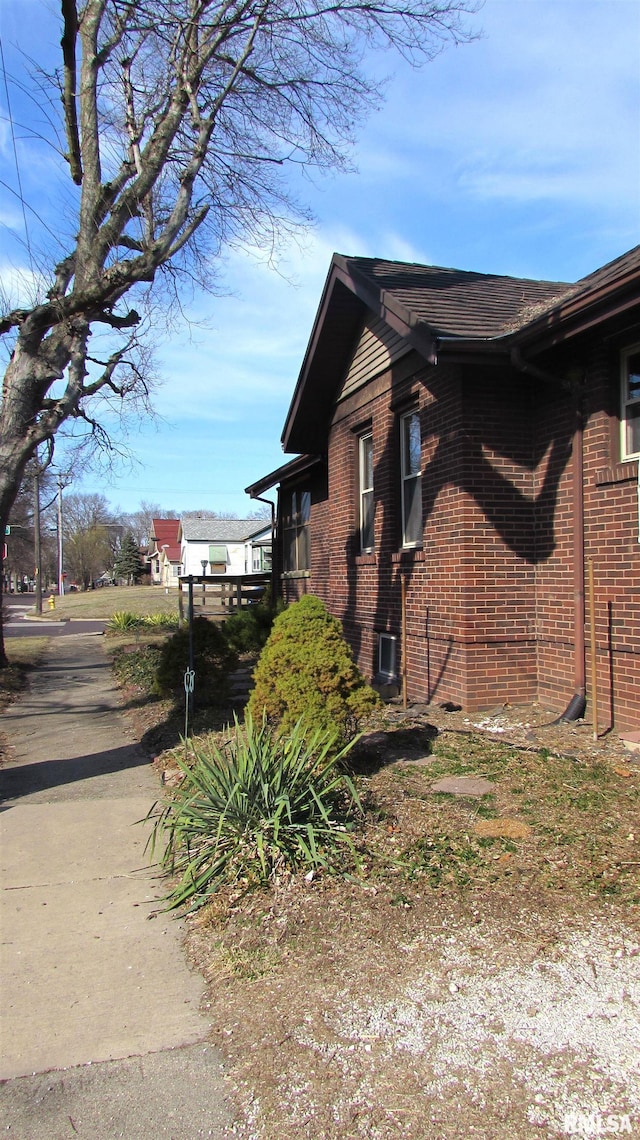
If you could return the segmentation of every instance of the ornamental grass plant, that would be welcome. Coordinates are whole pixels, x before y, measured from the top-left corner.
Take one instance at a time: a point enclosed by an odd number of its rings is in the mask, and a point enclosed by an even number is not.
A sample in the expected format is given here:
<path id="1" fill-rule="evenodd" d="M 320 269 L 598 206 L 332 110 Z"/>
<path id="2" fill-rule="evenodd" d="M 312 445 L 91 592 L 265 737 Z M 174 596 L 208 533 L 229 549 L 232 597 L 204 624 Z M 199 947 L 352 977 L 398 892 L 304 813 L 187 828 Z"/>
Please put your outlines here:
<path id="1" fill-rule="evenodd" d="M 179 761 L 183 779 L 168 802 L 154 806 L 148 817 L 155 820 L 149 844 L 152 853 L 162 845 L 161 866 L 175 881 L 167 897 L 170 909 L 188 903 L 196 910 L 223 883 L 250 887 L 269 882 L 282 873 L 318 869 L 338 871 L 347 856 L 356 857 L 350 832 L 355 815 L 361 807 L 357 792 L 342 763 L 353 742 L 336 751 L 336 732 L 319 729 L 310 733 L 300 722 L 287 734 L 277 734 L 264 718 L 257 724 L 248 712 L 242 725 L 236 717 L 227 743 L 194 748 L 195 760 Z"/>

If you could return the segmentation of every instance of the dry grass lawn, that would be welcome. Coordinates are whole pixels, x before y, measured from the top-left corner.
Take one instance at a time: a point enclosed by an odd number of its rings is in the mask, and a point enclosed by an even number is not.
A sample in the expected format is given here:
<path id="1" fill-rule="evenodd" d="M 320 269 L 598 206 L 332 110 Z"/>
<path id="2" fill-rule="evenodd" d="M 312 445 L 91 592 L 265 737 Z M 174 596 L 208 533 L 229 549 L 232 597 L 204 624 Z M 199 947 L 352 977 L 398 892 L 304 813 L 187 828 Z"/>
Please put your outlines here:
<path id="1" fill-rule="evenodd" d="M 68 594 L 61 598 L 55 597 L 55 616 L 59 618 L 108 620 L 114 612 L 126 611 L 140 616 L 161 612 L 177 614 L 179 591 L 171 588 L 167 595 L 163 587 L 143 586 L 111 586 L 88 591 Z"/>
<path id="2" fill-rule="evenodd" d="M 437 1140 L 557 1137 L 588 1127 L 626 1132 L 640 1128 L 639 1028 L 640 1024 L 640 767 L 612 736 L 595 744 L 588 724 L 554 726 L 541 710 L 502 710 L 476 719 L 430 706 L 404 713 L 392 707 L 360 744 L 353 768 L 366 809 L 358 837 L 361 866 L 347 877 L 284 878 L 264 892 L 224 892 L 188 920 L 187 951 L 207 982 L 207 1007 L 239 1109 L 234 1135 L 249 1140 L 401 1140 Z M 468 779 L 489 781 L 489 791 L 465 795 Z M 454 779 L 463 795 L 436 790 L 443 779 Z"/>

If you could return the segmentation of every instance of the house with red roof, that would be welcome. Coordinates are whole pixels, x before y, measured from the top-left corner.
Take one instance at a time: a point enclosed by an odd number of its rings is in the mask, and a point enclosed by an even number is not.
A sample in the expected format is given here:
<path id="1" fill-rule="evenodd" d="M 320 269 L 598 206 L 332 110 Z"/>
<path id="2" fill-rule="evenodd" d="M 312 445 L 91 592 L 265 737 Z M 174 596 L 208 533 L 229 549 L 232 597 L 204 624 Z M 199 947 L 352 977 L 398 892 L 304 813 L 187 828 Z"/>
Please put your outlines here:
<path id="1" fill-rule="evenodd" d="M 178 586 L 178 579 L 182 570 L 181 561 L 181 549 L 179 535 L 180 519 L 153 519 L 150 536 L 150 545 L 148 559 L 150 566 L 152 585 Z"/>
<path id="2" fill-rule="evenodd" d="M 540 281 L 334 254 L 282 435 L 283 449 L 295 457 L 246 489 L 253 498 L 277 488 L 277 527 L 273 569 L 285 600 L 314 592 L 341 621 L 359 666 L 370 680 L 415 702 L 451 702 L 471 711 L 537 701 L 565 720 L 595 716 L 599 729 L 640 730 L 640 541 L 638 467 L 640 456 L 640 246 L 577 282 Z"/>

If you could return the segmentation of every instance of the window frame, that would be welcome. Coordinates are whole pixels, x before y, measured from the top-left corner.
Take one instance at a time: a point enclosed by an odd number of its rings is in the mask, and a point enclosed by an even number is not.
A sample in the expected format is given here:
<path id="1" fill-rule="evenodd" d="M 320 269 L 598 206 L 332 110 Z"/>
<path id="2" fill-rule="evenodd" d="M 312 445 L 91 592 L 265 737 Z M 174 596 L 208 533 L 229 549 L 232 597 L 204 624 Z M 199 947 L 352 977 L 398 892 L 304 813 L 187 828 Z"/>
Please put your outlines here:
<path id="1" fill-rule="evenodd" d="M 422 547 L 423 541 L 422 494 L 422 435 L 419 409 L 413 408 L 401 414 L 399 418 L 400 436 L 401 534 L 402 549 L 417 549 Z M 409 465 L 411 461 L 411 450 L 407 446 L 406 424 L 411 420 L 417 422 L 420 441 L 420 461 L 416 470 L 411 469 Z M 417 537 L 412 537 L 408 534 L 411 517 L 416 508 L 416 501 L 419 509 L 419 533 Z M 408 498 L 408 487 L 411 482 L 414 488 L 414 494 L 418 498 Z"/>
<path id="2" fill-rule="evenodd" d="M 267 547 L 260 545 L 252 548 L 252 568 L 253 572 L 271 572 L 272 568 L 272 554 L 271 547 Z"/>
<path id="3" fill-rule="evenodd" d="M 621 352 L 620 359 L 620 462 L 632 462 L 640 459 L 640 438 L 637 450 L 632 451 L 628 448 L 630 420 L 628 412 L 629 408 L 637 409 L 638 419 L 640 419 L 640 383 L 638 387 L 638 395 L 631 396 L 629 390 L 629 362 L 632 357 L 636 356 L 640 357 L 640 342 L 627 347 Z M 640 375 L 640 370 L 633 375 Z M 640 436 L 640 425 L 638 431 Z"/>
<path id="4" fill-rule="evenodd" d="M 377 676 L 382 681 L 392 682 L 398 680 L 398 635 L 383 631 L 378 632 L 378 667 Z M 387 645 L 391 660 L 392 669 L 388 670 L 383 668 L 383 645 Z"/>
<path id="5" fill-rule="evenodd" d="M 310 489 L 302 485 L 286 490 L 285 508 L 282 513 L 283 541 L 283 574 L 287 575 L 309 573 L 311 566 L 310 531 L 310 522 L 312 498 Z M 291 551 L 295 552 L 295 558 L 291 559 Z"/>
<path id="6" fill-rule="evenodd" d="M 358 522 L 361 553 L 372 553 L 375 548 L 375 507 L 374 486 L 373 433 L 371 429 L 358 436 L 358 505 L 359 515 Z M 370 483 L 367 478 L 367 452 L 369 448 Z M 367 506 L 371 517 L 367 518 Z"/>

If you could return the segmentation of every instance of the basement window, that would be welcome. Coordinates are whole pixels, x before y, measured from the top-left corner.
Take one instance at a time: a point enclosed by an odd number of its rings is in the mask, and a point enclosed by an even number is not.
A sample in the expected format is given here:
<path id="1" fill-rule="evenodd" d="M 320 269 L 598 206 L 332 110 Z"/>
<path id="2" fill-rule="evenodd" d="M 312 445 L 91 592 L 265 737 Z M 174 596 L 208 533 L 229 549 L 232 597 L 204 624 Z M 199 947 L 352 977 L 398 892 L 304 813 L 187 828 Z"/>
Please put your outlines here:
<path id="1" fill-rule="evenodd" d="M 397 675 L 397 636 L 386 633 L 380 633 L 378 641 L 378 678 L 386 680 L 394 680 Z"/>

